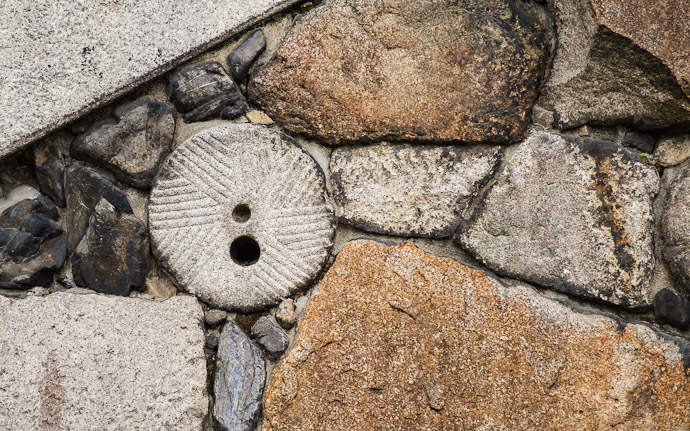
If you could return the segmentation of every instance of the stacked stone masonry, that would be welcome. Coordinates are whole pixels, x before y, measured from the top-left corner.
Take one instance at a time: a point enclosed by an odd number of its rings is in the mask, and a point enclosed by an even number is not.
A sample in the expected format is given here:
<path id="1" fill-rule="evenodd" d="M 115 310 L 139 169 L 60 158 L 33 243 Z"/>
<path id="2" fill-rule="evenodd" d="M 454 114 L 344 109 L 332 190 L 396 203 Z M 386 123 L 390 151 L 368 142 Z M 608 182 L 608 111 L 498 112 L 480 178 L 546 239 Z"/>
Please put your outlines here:
<path id="1" fill-rule="evenodd" d="M 690 431 L 690 2 L 686 0 L 639 1 L 595 0 L 415 0 L 235 1 L 213 7 L 191 0 L 181 9 L 172 6 L 86 1 L 82 11 L 63 5 L 29 7 L 23 0 L 0 5 L 9 22 L 7 45 L 0 44 L 0 82 L 7 108 L 0 116 L 0 370 L 0 430 L 118 430 L 273 431 L 284 430 L 539 430 Z"/>

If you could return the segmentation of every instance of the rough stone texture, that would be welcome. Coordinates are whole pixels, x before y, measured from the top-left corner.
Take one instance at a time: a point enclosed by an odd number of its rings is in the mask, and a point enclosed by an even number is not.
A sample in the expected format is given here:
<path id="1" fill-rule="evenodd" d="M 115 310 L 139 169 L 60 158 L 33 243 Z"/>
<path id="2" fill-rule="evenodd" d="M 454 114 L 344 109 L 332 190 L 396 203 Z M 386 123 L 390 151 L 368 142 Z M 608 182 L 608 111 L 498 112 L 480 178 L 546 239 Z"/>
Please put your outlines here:
<path id="1" fill-rule="evenodd" d="M 532 135 L 517 148 L 492 186 L 486 191 L 472 210 L 471 216 L 461 224 L 456 238 L 463 247 L 479 260 L 499 273 L 570 293 L 631 308 L 648 306 L 652 271 L 654 264 L 652 199 L 659 191 L 659 179 L 655 170 L 645 164 L 636 156 L 610 142 L 542 133 Z"/>
<path id="2" fill-rule="evenodd" d="M 225 325 L 222 331 L 216 361 L 216 372 L 214 385 L 215 401 L 213 409 L 214 429 L 218 431 L 249 431 L 253 430 L 260 416 L 264 385 L 266 376 L 265 363 L 259 347 L 253 342 L 233 323 L 229 321 Z"/>
<path id="3" fill-rule="evenodd" d="M 177 297 L 162 302 L 139 299 L 58 293 L 43 297 L 35 297 L 14 301 L 0 296 L 0 388 L 0 409 L 9 414 L 0 414 L 0 430 L 76 431 L 97 430 L 140 430 L 144 431 L 200 430 L 208 407 L 206 388 L 206 365 L 203 353 L 204 336 L 199 326 L 202 316 L 200 305 L 192 297 Z"/>
<path id="4" fill-rule="evenodd" d="M 244 97 L 235 83 L 227 74 L 220 63 L 213 61 L 207 61 L 192 64 L 170 76 L 167 95 L 178 111 L 182 112 L 185 122 L 205 121 L 216 118 L 232 119 L 246 113 L 247 105 Z"/>
<path id="5" fill-rule="evenodd" d="M 652 136 L 648 134 L 635 132 L 629 132 L 624 135 L 621 143 L 625 146 L 635 148 L 644 153 L 650 154 L 654 151 L 656 143 L 656 139 Z"/>
<path id="6" fill-rule="evenodd" d="M 452 260 L 428 254 L 409 244 L 390 247 L 370 241 L 356 241 L 346 245 L 306 308 L 294 344 L 273 373 L 265 397 L 263 431 L 322 429 L 335 430 L 394 430 L 407 429 L 440 430 L 561 430 L 608 429 L 644 431 L 690 429 L 688 414 L 690 346 L 687 341 L 664 334 L 644 324 L 633 324 L 591 311 L 585 312 L 540 295 L 533 288 L 518 284 L 508 286 L 478 270 L 473 270 Z"/>
<path id="7" fill-rule="evenodd" d="M 71 134 L 62 132 L 41 141 L 34 146 L 33 150 L 36 178 L 41 191 L 51 199 L 57 205 L 61 207 L 65 207 L 65 197 L 64 184 L 65 164 L 61 149 L 69 146 L 73 138 Z"/>
<path id="8" fill-rule="evenodd" d="M 104 198 L 113 205 L 118 212 L 132 214 L 132 209 L 124 193 L 120 190 L 110 181 L 101 175 L 77 162 L 73 162 L 67 170 L 65 184 L 66 182 L 67 222 L 70 227 L 68 231 L 68 247 L 70 254 L 74 250 L 86 231 L 93 211 L 99 201 Z"/>
<path id="9" fill-rule="evenodd" d="M 266 40 L 263 32 L 260 28 L 250 34 L 243 42 L 228 55 L 227 60 L 234 79 L 238 82 L 242 82 L 247 76 L 249 69 L 256 59 L 263 53 L 266 48 Z"/>
<path id="10" fill-rule="evenodd" d="M 283 330 L 275 324 L 267 317 L 264 316 L 258 319 L 252 327 L 252 336 L 256 339 L 257 343 L 265 349 L 269 358 L 276 359 L 286 350 L 289 344 L 289 339 Z"/>
<path id="11" fill-rule="evenodd" d="M 114 111 L 114 120 L 110 119 L 95 125 L 74 140 L 70 150 L 72 157 L 87 160 L 104 166 L 120 180 L 141 189 L 149 188 L 162 160 L 170 153 L 175 129 L 174 111 L 171 106 L 150 96 L 146 96 L 118 107 Z"/>
<path id="12" fill-rule="evenodd" d="M 276 304 L 310 282 L 320 272 L 328 257 L 332 246 L 335 227 L 335 216 L 326 191 L 324 174 L 310 155 L 286 136 L 256 125 L 244 124 L 227 124 L 202 131 L 182 143 L 165 162 L 151 192 L 149 206 L 149 226 L 154 254 L 174 277 L 180 287 L 216 307 L 244 311 L 256 310 Z M 237 255 L 231 255 L 235 244 Z"/>
<path id="13" fill-rule="evenodd" d="M 690 301 L 680 297 L 674 292 L 668 289 L 664 288 L 655 295 L 654 302 L 654 310 L 655 318 L 662 323 L 666 323 L 679 329 L 686 330 L 690 325 Z"/>
<path id="14" fill-rule="evenodd" d="M 276 312 L 275 316 L 276 320 L 283 328 L 287 329 L 291 329 L 295 325 L 296 321 L 296 316 L 295 312 L 296 310 L 294 302 L 292 298 L 288 298 L 281 302 Z"/>
<path id="15" fill-rule="evenodd" d="M 668 187 L 662 222 L 662 232 L 664 239 L 663 253 L 672 271 L 678 278 L 680 282 L 690 289 L 690 161 L 687 161 L 676 167 Z"/>
<path id="16" fill-rule="evenodd" d="M 524 138 L 531 120 L 531 110 L 547 60 L 547 26 L 534 10 L 532 3 L 507 0 L 472 1 L 432 0 L 413 1 L 329 0 L 298 20 L 270 65 L 255 76 L 248 86 L 248 94 L 281 126 L 294 133 L 306 134 L 332 144 L 382 140 L 509 143 Z"/>
<path id="17" fill-rule="evenodd" d="M 0 205 L 2 211 L 0 215 L 0 288 L 29 289 L 35 286 L 48 287 L 53 281 L 53 273 L 64 265 L 67 254 L 67 240 L 62 228 L 57 225 L 58 213 L 54 204 L 45 196 L 40 194 L 34 189 L 26 187 L 24 191 L 16 189 Z"/>
<path id="18" fill-rule="evenodd" d="M 332 153 L 330 162 L 331 178 L 336 190 L 334 199 L 339 208 L 339 220 L 367 231 L 396 235 L 440 238 L 452 236 L 458 226 L 462 212 L 472 199 L 487 182 L 499 164 L 502 153 L 500 147 L 478 147 L 466 148 L 389 145 L 384 144 L 355 148 L 339 148 Z"/>
<path id="19" fill-rule="evenodd" d="M 4 108 L 0 120 L 0 156 L 4 156 L 89 111 L 103 105 L 147 80 L 168 70 L 215 43 L 296 2 L 292 0 L 254 0 L 250 1 L 224 0 L 213 2 L 212 8 L 207 1 L 193 0 L 184 3 L 128 0 L 115 1 L 86 0 L 82 2 L 36 2 L 31 0 L 0 1 L 0 16 L 4 17 L 0 40 L 4 41 L 0 47 L 0 105 Z"/>
<path id="20" fill-rule="evenodd" d="M 206 311 L 204 319 L 207 325 L 214 326 L 221 324 L 227 320 L 227 312 L 223 310 L 213 309 Z"/>
<path id="21" fill-rule="evenodd" d="M 146 229 L 143 223 L 132 214 L 120 213 L 103 197 L 95 207 L 86 231 L 71 257 L 73 278 L 77 286 L 90 288 L 98 292 L 126 296 L 133 290 L 144 290 L 146 282 L 149 247 Z"/>
<path id="22" fill-rule="evenodd" d="M 690 158 L 690 135 L 683 135 L 674 137 L 664 138 L 659 140 L 657 147 L 654 153 L 654 161 L 665 167 L 674 166 L 679 164 Z"/>
<path id="23" fill-rule="evenodd" d="M 690 102 L 667 64 L 687 62 L 687 53 L 690 3 L 685 0 L 666 0 L 652 4 L 638 0 L 623 2 L 615 0 L 570 0 L 549 0 L 549 5 L 555 20 L 558 33 L 558 42 L 550 77 L 545 86 L 542 103 L 553 107 L 557 127 L 572 128 L 586 123 L 599 124 L 625 124 L 642 129 L 652 129 L 666 127 L 676 124 L 690 124 Z M 676 60 L 668 61 L 673 56 Z"/>

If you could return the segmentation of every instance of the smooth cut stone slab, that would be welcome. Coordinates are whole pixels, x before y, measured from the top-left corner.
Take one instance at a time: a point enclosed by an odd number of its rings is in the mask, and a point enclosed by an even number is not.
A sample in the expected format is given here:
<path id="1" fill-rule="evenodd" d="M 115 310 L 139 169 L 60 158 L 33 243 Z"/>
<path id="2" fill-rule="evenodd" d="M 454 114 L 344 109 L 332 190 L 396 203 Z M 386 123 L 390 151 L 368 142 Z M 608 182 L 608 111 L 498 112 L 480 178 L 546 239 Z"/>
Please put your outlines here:
<path id="1" fill-rule="evenodd" d="M 32 297 L 14 301 L 0 296 L 0 412 L 0 430 L 26 430 L 75 431 L 104 430 L 179 431 L 200 430 L 208 408 L 208 397 L 206 391 L 206 364 L 203 352 L 204 336 L 201 328 L 202 310 L 195 298 L 179 296 L 163 301 L 58 293 L 43 297 Z"/>
<path id="2" fill-rule="evenodd" d="M 341 147 L 332 153 L 330 164 L 331 178 L 336 190 L 334 198 L 340 210 L 340 221 L 367 231 L 394 235 L 438 238 L 452 236 L 460 222 L 461 213 L 492 175 L 500 162 L 502 151 L 498 146 L 479 146 L 468 148 L 428 146 L 387 145 L 383 144 L 356 148 Z"/>
<path id="3" fill-rule="evenodd" d="M 260 349 L 247 335 L 232 322 L 228 320 L 222 331 L 216 361 L 214 389 L 215 401 L 213 409 L 214 429 L 220 431 L 252 431 L 257 423 L 261 413 L 262 401 L 266 376 L 265 362 Z"/>
<path id="4" fill-rule="evenodd" d="M 461 223 L 456 238 L 461 245 L 476 258 L 500 274 L 592 299 L 632 308 L 645 307 L 651 305 L 650 290 L 654 262 L 653 241 L 654 223 L 652 201 L 661 186 L 657 172 L 632 153 L 610 142 L 544 133 L 532 135 L 517 147 L 492 185 L 479 199 L 467 219 Z"/>
<path id="5" fill-rule="evenodd" d="M 519 284 L 508 285 L 480 270 L 474 270 L 451 259 L 430 255 L 410 244 L 387 246 L 378 242 L 360 240 L 347 243 L 322 281 L 320 289 L 305 307 L 293 346 L 274 370 L 266 392 L 263 431 L 322 430 L 477 430 L 546 431 L 615 429 L 628 431 L 689 430 L 690 364 L 690 342 L 668 335 L 646 324 L 632 323 L 542 296 L 534 288 Z"/>
<path id="6" fill-rule="evenodd" d="M 236 0 L 168 2 L 128 0 L 118 1 L 87 0 L 79 2 L 63 2 L 16 0 L 0 2 L 0 16 L 5 17 L 0 30 L 0 84 L 0 106 L 4 107 L 0 120 L 0 158 L 30 142 L 125 93 L 145 81 L 161 74 L 214 44 L 293 4 L 297 0 Z"/>
<path id="7" fill-rule="evenodd" d="M 308 284 L 319 274 L 329 255 L 335 231 L 334 210 L 327 195 L 325 176 L 311 155 L 287 136 L 257 125 L 245 124 L 227 124 L 202 131 L 182 143 L 164 163 L 152 189 L 149 204 L 149 225 L 154 255 L 173 276 L 180 287 L 215 307 L 239 311 L 253 311 L 274 305 Z"/>

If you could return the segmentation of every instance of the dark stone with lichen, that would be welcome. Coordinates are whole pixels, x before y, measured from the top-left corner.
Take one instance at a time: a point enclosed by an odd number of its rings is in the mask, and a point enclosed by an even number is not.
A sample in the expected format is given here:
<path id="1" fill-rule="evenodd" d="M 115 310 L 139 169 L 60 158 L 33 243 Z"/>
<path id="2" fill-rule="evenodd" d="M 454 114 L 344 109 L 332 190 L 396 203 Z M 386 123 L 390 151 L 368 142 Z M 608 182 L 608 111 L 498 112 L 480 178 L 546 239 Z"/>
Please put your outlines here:
<path id="1" fill-rule="evenodd" d="M 375 2 L 332 0 L 323 3 L 298 20 L 269 66 L 257 73 L 248 84 L 248 96 L 280 125 L 292 133 L 305 134 L 331 144 L 339 144 L 389 140 L 432 142 L 479 142 L 508 144 L 524 138 L 531 121 L 531 109 L 547 64 L 550 25 L 541 18 L 534 3 L 510 0 L 432 1 L 383 0 Z"/>
<path id="2" fill-rule="evenodd" d="M 654 313 L 657 320 L 675 327 L 681 330 L 686 330 L 690 325 L 690 301 L 680 297 L 674 292 L 668 289 L 664 288 L 655 295 L 654 302 Z"/>
<path id="3" fill-rule="evenodd" d="M 662 224 L 662 231 L 664 244 L 662 250 L 665 259 L 680 284 L 690 291 L 690 161 L 686 161 L 673 169 L 667 170 L 666 174 L 671 174 L 668 185 L 666 201 L 664 205 Z"/>
<path id="4" fill-rule="evenodd" d="M 89 288 L 99 292 L 124 296 L 129 295 L 132 289 L 141 290 L 145 287 L 149 249 L 147 233 L 144 224 L 132 214 L 118 212 L 112 204 L 103 198 L 97 204 L 91 217 L 86 231 L 71 257 L 73 278 L 77 286 Z"/>
<path id="5" fill-rule="evenodd" d="M 90 161 L 103 166 L 114 174 L 119 180 L 141 189 L 149 188 L 161 162 L 171 152 L 175 126 L 174 110 L 168 104 L 154 98 L 147 96 L 115 108 L 114 119 L 106 120 L 93 126 L 74 140 L 70 150 L 72 157 Z"/>
<path id="6" fill-rule="evenodd" d="M 233 119 L 245 113 L 247 109 L 246 101 L 233 80 L 227 74 L 220 63 L 213 61 L 205 61 L 190 65 L 184 68 L 170 76 L 167 92 L 170 100 L 178 111 L 182 113 L 185 122 L 207 121 L 214 118 Z"/>
<path id="7" fill-rule="evenodd" d="M 29 289 L 35 286 L 49 287 L 53 280 L 53 273 L 62 267 L 66 259 L 67 253 L 67 240 L 61 227 L 57 225 L 58 213 L 54 204 L 46 196 L 40 195 L 33 199 L 25 199 L 8 208 L 0 214 L 0 287 L 14 289 Z"/>

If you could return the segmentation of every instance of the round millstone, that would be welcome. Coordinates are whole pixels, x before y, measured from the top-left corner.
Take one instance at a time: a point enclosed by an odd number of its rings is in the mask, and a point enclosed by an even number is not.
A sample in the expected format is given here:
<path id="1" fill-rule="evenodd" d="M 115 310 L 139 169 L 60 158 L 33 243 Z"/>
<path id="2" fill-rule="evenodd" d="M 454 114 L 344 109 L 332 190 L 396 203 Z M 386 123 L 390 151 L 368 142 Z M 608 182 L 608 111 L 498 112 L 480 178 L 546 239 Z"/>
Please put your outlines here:
<path id="1" fill-rule="evenodd" d="M 172 273 L 181 288 L 217 307 L 239 311 L 253 311 L 276 304 L 310 282 L 321 270 L 329 255 L 335 231 L 335 214 L 326 192 L 324 174 L 312 157 L 303 149 L 286 136 L 256 125 L 229 124 L 202 131 L 182 143 L 164 163 L 151 191 L 149 206 L 149 222 L 154 254 L 168 271 Z"/>

